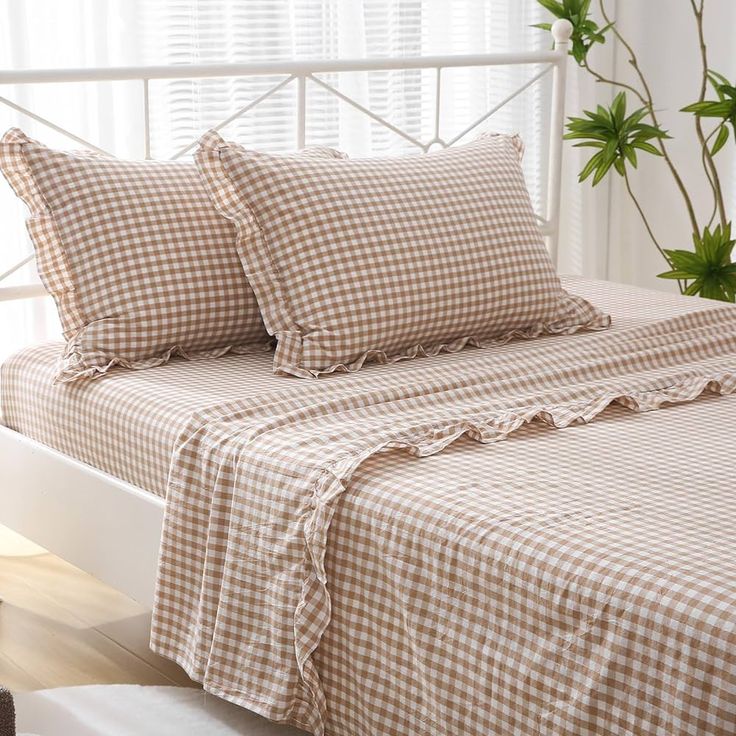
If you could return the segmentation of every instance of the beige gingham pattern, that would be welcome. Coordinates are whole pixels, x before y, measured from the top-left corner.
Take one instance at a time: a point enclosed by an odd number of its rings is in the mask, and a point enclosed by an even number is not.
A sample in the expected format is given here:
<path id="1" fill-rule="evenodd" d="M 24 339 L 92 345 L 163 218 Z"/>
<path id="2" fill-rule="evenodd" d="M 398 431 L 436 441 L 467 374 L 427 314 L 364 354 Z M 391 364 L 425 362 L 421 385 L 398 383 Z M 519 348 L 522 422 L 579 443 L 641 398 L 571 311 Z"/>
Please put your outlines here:
<path id="1" fill-rule="evenodd" d="M 434 455 L 418 458 L 396 450 L 371 455 L 356 468 L 335 506 L 323 561 L 331 603 L 331 619 L 312 657 L 326 700 L 325 730 L 333 736 L 540 734 L 595 736 L 719 736 L 736 732 L 736 504 L 732 503 L 735 397 L 706 394 L 695 400 L 640 414 L 614 403 L 588 424 L 576 423 L 554 430 L 541 421 L 521 426 L 503 442 L 482 445 L 465 436 Z M 301 434 L 298 424 L 310 404 L 388 390 L 396 396 L 446 376 L 448 360 L 454 373 L 477 376 L 478 360 L 494 354 L 493 366 L 510 366 L 531 347 L 547 359 L 533 362 L 546 373 L 555 372 L 557 346 L 588 345 L 578 370 L 594 373 L 601 335 L 583 334 L 399 363 L 314 382 L 288 382 L 267 373 L 268 355 L 231 356 L 192 364 L 176 360 L 154 371 L 113 373 L 106 381 L 50 387 L 53 345 L 29 349 L 4 364 L 0 383 L 5 424 L 140 485 L 163 483 L 175 434 L 196 415 L 231 433 L 232 452 L 249 424 L 226 416 L 262 400 L 276 427 L 292 418 L 298 443 L 313 443 L 314 433 Z M 277 702 L 258 699 L 278 677 L 258 651 L 259 641 L 279 646 L 289 633 L 254 627 L 278 579 L 286 535 L 282 526 L 250 526 L 261 512 L 258 489 L 233 476 L 230 457 L 218 467 L 232 494 L 209 496 L 206 484 L 188 490 L 187 528 L 164 553 L 171 595 L 161 610 L 154 637 L 157 650 L 184 663 L 206 689 L 270 715 L 313 726 L 314 713 L 301 688 L 284 683 Z M 709 349 L 697 349 L 692 339 L 704 330 L 667 332 L 666 326 L 695 310 L 718 310 L 720 305 L 600 282 L 564 279 L 565 287 L 614 315 L 610 336 L 636 344 L 651 373 L 633 372 L 631 378 L 659 388 L 636 393 L 642 408 L 654 408 L 665 395 L 675 402 L 695 397 L 707 376 L 730 358 L 714 332 L 732 344 L 733 317 L 708 334 Z M 665 350 L 682 381 L 671 381 L 655 364 Z M 252 591 L 236 566 L 253 563 L 262 571 Z M 212 535 L 207 574 L 202 574 L 207 529 Z M 221 546 L 229 534 L 244 535 L 243 545 Z M 345 425 L 337 418 L 316 431 L 325 434 Z M 694 348 L 699 358 L 686 369 L 682 356 Z M 285 436 L 268 428 L 268 442 L 275 447 Z M 630 353 L 614 351 L 610 362 L 633 359 Z M 133 456 L 126 452 L 126 436 L 135 436 Z M 562 424 L 572 417 L 557 406 L 555 414 Z M 206 464 L 191 468 L 211 482 Z M 144 470 L 146 444 L 151 448 L 148 474 Z M 206 632 L 196 636 L 199 614 Z M 246 610 L 254 594 L 256 609 Z"/>
<path id="2" fill-rule="evenodd" d="M 626 330 L 554 338 L 471 353 L 469 359 L 383 375 L 378 370 L 324 383 L 307 400 L 299 384 L 206 408 L 194 414 L 179 437 L 171 465 L 152 633 L 153 649 L 176 660 L 208 689 L 278 721 L 287 721 L 318 734 L 485 734 L 490 724 L 506 723 L 509 733 L 614 734 L 633 725 L 635 733 L 728 733 L 736 713 L 736 569 L 721 553 L 716 566 L 702 550 L 722 519 L 708 515 L 704 521 L 688 505 L 689 484 L 676 486 L 675 500 L 688 537 L 670 538 L 679 528 L 664 512 L 665 488 L 638 502 L 633 488 L 605 513 L 607 500 L 600 497 L 590 510 L 552 509 L 547 513 L 499 505 L 495 474 L 481 475 L 459 500 L 434 483 L 421 499 L 399 479 L 390 503 L 368 503 L 362 523 L 344 543 L 337 568 L 346 582 L 352 668 L 332 664 L 329 652 L 314 656 L 333 616 L 326 551 L 333 548 L 332 519 L 357 470 L 377 453 L 388 453 L 394 464 L 437 453 L 463 437 L 491 446 L 533 422 L 559 428 L 594 420 L 611 404 L 642 412 L 736 390 L 736 307 L 694 303 L 694 311 Z M 731 486 L 723 469 L 714 490 L 707 457 L 699 473 L 684 472 L 698 494 L 716 493 L 716 506 L 723 512 Z M 366 590 L 354 580 L 352 570 L 380 559 L 384 567 Z M 632 547 L 632 529 L 642 524 L 658 547 L 651 557 Z M 333 714 L 318 663 L 332 675 L 338 703 Z M 350 704 L 340 683 L 355 676 L 364 696 Z M 393 692 L 390 682 L 410 682 L 388 707 L 381 696 Z M 664 477 L 675 480 L 682 471 L 660 464 Z M 585 495 L 594 475 L 577 479 Z M 494 447 L 476 449 L 493 461 Z M 451 465 L 442 480 L 455 481 Z M 523 470 L 514 485 L 524 488 Z M 554 489 L 565 498 L 568 487 Z"/>
<path id="3" fill-rule="evenodd" d="M 214 209 L 192 163 L 119 160 L 89 152 L 53 151 L 11 128 L 0 141 L 0 169 L 31 212 L 27 227 L 35 246 L 39 275 L 57 303 L 67 345 L 56 379 L 62 381 L 99 376 L 115 365 L 143 369 L 165 362 L 174 354 L 192 359 L 266 348 L 269 342 L 255 299 L 238 259 L 234 226 Z"/>
<path id="4" fill-rule="evenodd" d="M 609 319 L 591 304 L 562 290 L 537 226 L 520 165 L 521 143 L 517 136 L 486 135 L 467 145 L 421 156 L 352 160 L 269 155 L 247 150 L 211 132 L 203 137 L 195 158 L 215 204 L 237 225 L 240 256 L 260 306 L 267 330 L 278 339 L 273 370 L 306 378 L 333 371 L 356 371 L 367 361 L 390 363 L 403 359 L 458 351 L 466 345 L 486 346 L 517 338 L 608 327 Z"/>

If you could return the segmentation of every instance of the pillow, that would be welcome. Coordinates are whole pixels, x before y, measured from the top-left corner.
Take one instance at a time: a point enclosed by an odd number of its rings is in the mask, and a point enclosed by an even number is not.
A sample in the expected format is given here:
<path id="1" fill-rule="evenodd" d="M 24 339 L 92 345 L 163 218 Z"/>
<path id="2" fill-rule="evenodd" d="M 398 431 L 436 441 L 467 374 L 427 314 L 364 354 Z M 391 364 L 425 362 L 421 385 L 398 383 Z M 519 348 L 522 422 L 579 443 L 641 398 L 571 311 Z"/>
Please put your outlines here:
<path id="1" fill-rule="evenodd" d="M 94 153 L 53 151 L 11 128 L 0 141 L 0 168 L 17 195 L 28 205 L 31 213 L 27 226 L 35 247 L 39 274 L 46 288 L 54 296 L 68 343 L 56 381 L 100 376 L 117 364 L 130 368 L 145 368 L 166 362 L 173 355 L 197 358 L 268 348 L 270 340 L 263 326 L 257 303 L 241 266 L 235 246 L 235 227 L 212 206 L 193 162 L 124 161 Z"/>
<path id="2" fill-rule="evenodd" d="M 611 321 L 587 301 L 563 291 L 538 229 L 520 165 L 522 145 L 518 136 L 486 135 L 467 145 L 418 156 L 355 160 L 338 159 L 308 160 L 291 156 L 274 156 L 247 150 L 211 132 L 202 137 L 195 158 L 217 208 L 238 226 L 237 246 L 249 280 L 257 297 L 267 330 L 278 339 L 273 369 L 278 373 L 309 377 L 340 370 L 356 371 L 368 360 L 387 362 L 462 349 L 467 343 L 481 347 L 515 338 L 605 328 Z"/>

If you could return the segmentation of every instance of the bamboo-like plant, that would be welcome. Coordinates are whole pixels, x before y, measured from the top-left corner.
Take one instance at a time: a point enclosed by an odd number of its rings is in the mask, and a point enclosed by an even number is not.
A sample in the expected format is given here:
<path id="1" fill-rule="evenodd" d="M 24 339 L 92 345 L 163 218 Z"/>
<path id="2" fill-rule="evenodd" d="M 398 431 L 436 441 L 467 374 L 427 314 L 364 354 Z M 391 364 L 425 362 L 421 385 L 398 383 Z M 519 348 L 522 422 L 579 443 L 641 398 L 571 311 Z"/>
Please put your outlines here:
<path id="1" fill-rule="evenodd" d="M 557 19 L 567 19 L 573 26 L 571 53 L 577 64 L 597 81 L 620 90 L 609 107 L 599 106 L 595 112 L 583 111 L 584 117 L 569 117 L 565 139 L 576 140 L 575 146 L 595 149 L 579 176 L 580 183 L 591 177 L 595 187 L 612 171 L 621 177 L 651 239 L 668 267 L 659 277 L 677 280 L 681 293 L 734 302 L 736 298 L 736 264 L 732 263 L 732 252 L 736 241 L 733 237 L 715 157 L 728 142 L 732 132 L 736 142 L 736 85 L 709 67 L 707 46 L 704 36 L 705 0 L 687 0 L 691 6 L 700 52 L 702 71 L 700 90 L 696 101 L 680 110 L 693 116 L 695 138 L 712 195 L 713 207 L 706 220 L 701 222 L 697 216 L 687 186 L 670 155 L 667 145 L 670 136 L 660 125 L 651 90 L 634 50 L 610 16 L 604 0 L 598 0 L 597 8 L 600 18 L 594 18 L 590 0 L 536 0 Z M 681 196 L 689 218 L 694 251 L 662 247 L 631 184 L 631 169 L 637 169 L 639 153 L 660 157 L 667 167 Z M 606 77 L 592 66 L 588 53 L 594 46 L 605 43 L 609 37 L 622 46 L 634 73 L 634 81 Z M 640 107 L 627 115 L 628 97 L 633 98 Z M 551 23 L 542 23 L 535 26 L 549 31 Z"/>

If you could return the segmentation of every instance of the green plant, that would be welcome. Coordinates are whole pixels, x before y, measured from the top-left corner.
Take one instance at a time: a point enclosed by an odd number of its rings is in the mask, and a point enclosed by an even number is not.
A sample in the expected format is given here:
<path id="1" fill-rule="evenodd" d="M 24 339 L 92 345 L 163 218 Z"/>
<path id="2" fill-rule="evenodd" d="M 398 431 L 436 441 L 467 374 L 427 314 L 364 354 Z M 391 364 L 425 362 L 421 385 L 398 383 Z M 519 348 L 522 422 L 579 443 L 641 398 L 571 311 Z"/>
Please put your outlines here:
<path id="1" fill-rule="evenodd" d="M 723 228 L 719 225 L 712 231 L 707 226 L 701 236 L 693 234 L 694 251 L 682 250 L 665 250 L 666 255 L 672 265 L 672 269 L 658 275 L 662 278 L 679 280 L 689 282 L 683 293 L 690 295 L 698 294 L 707 298 L 733 302 L 736 296 L 736 263 L 731 262 L 732 251 L 736 242 L 731 236 L 731 224 Z"/>
<path id="2" fill-rule="evenodd" d="M 537 0 L 540 4 L 558 19 L 565 19 L 571 22 L 573 27 L 571 53 L 577 62 L 581 63 L 585 58 L 590 47 L 597 43 L 605 43 L 605 32 L 608 27 L 600 28 L 597 23 L 590 18 L 590 10 L 591 0 L 563 0 L 559 2 L 552 0 Z M 552 23 L 541 23 L 533 26 L 546 31 L 551 31 Z"/>
<path id="3" fill-rule="evenodd" d="M 598 149 L 580 173 L 579 181 L 583 182 L 594 173 L 593 182 L 594 186 L 600 182 L 612 167 L 622 176 L 626 176 L 626 166 L 627 162 L 634 168 L 638 167 L 637 150 L 661 156 L 661 152 L 648 141 L 655 139 L 661 139 L 669 137 L 667 133 L 655 126 L 641 122 L 648 114 L 647 108 L 641 108 L 626 117 L 626 94 L 622 92 L 615 97 L 609 109 L 599 105 L 596 112 L 583 111 L 586 118 L 569 117 L 567 140 L 581 140 L 574 147 L 588 147 Z"/>
<path id="4" fill-rule="evenodd" d="M 715 156 L 727 142 L 729 135 L 728 123 L 732 126 L 736 136 L 736 87 L 732 86 L 726 78 L 712 70 L 708 70 L 708 78 L 719 100 L 712 101 L 702 100 L 682 108 L 682 112 L 690 112 L 700 118 L 715 118 L 721 120 L 715 131 L 716 138 L 710 151 L 711 155 Z"/>
<path id="5" fill-rule="evenodd" d="M 597 186 L 611 170 L 620 175 L 652 241 L 669 267 L 659 277 L 677 280 L 681 293 L 734 302 L 736 298 L 736 266 L 731 261 L 734 243 L 715 157 L 729 141 L 731 128 L 736 141 L 736 87 L 725 77 L 709 68 L 707 46 L 704 36 L 704 0 L 688 0 L 694 17 L 702 65 L 700 90 L 697 100 L 681 110 L 693 116 L 696 136 L 704 169 L 712 194 L 713 206 L 708 217 L 702 223 L 697 215 L 687 186 L 670 155 L 666 144 L 670 137 L 660 124 L 649 84 L 640 67 L 637 54 L 608 13 L 605 0 L 598 0 L 599 20 L 594 19 L 590 0 L 536 0 L 555 17 L 567 19 L 573 26 L 571 54 L 581 68 L 593 76 L 596 81 L 620 90 L 609 107 L 599 106 L 595 112 L 583 111 L 584 117 L 569 117 L 565 139 L 576 140 L 575 146 L 589 148 L 595 151 L 579 175 L 580 183 L 592 177 L 592 185 Z M 694 251 L 666 248 L 661 245 L 635 192 L 630 177 L 630 168 L 637 169 L 639 153 L 660 157 L 667 167 L 681 196 L 690 222 Z M 624 49 L 634 74 L 634 82 L 606 77 L 591 64 L 590 51 L 595 45 L 604 43 L 609 36 Z M 626 115 L 629 95 L 641 105 L 633 113 Z M 709 88 L 713 91 L 716 99 L 706 99 Z M 549 28 L 551 24 L 538 24 L 539 28 Z M 713 126 L 708 132 L 704 126 L 709 123 Z"/>

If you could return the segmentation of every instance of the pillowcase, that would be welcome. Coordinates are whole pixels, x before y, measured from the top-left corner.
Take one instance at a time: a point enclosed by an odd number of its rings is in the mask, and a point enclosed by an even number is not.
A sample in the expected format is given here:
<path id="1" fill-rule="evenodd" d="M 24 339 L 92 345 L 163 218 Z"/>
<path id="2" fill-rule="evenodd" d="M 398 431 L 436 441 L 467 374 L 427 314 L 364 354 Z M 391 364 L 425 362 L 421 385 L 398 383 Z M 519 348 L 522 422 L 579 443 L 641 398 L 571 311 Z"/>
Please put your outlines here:
<path id="1" fill-rule="evenodd" d="M 266 349 L 271 341 L 263 326 L 256 300 L 242 269 L 235 246 L 235 227 L 213 207 L 193 163 L 120 160 L 90 152 L 53 151 L 13 128 L 0 140 L 0 168 L 17 195 L 27 204 L 31 213 L 27 226 L 35 247 L 39 275 L 58 307 L 67 347 L 56 380 L 61 382 L 102 375 L 115 365 L 141 369 L 166 362 L 173 355 L 196 358 Z"/>
<path id="2" fill-rule="evenodd" d="M 367 360 L 389 362 L 463 348 L 467 343 L 481 347 L 515 338 L 606 328 L 611 320 L 586 301 L 563 290 L 538 230 L 520 164 L 522 145 L 518 137 L 488 134 L 465 146 L 422 155 L 380 159 L 312 159 L 269 155 L 248 150 L 211 132 L 202 137 L 195 159 L 218 210 L 238 226 L 237 246 L 249 280 L 257 296 L 267 330 L 278 339 L 273 370 L 305 378 L 339 370 L 357 371 Z"/>

